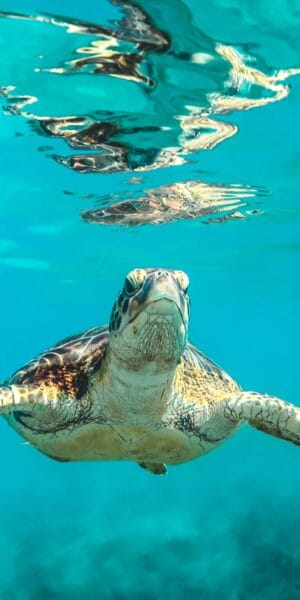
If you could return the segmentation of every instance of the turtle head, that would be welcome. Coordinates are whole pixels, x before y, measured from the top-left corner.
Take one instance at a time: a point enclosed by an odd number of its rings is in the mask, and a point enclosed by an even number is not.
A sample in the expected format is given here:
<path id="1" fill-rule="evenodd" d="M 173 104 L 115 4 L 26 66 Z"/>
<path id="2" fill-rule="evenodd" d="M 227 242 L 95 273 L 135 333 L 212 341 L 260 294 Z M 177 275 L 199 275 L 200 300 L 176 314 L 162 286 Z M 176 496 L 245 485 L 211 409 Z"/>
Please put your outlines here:
<path id="1" fill-rule="evenodd" d="M 126 276 L 123 287 L 113 307 L 109 325 L 109 345 L 114 355 L 129 369 L 138 370 L 143 369 L 155 372 L 164 371 L 169 371 L 177 365 L 186 346 L 189 316 L 188 279 L 187 275 L 181 271 L 161 269 L 135 269 Z"/>

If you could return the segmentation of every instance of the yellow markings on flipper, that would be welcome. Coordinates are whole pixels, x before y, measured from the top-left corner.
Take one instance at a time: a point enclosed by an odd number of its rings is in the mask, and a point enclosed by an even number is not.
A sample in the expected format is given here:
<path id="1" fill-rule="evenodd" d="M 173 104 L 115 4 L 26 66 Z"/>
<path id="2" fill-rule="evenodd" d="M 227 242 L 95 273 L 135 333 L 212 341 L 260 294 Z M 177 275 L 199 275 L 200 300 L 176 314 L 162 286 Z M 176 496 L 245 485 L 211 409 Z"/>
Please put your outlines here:
<path id="1" fill-rule="evenodd" d="M 37 405 L 55 404 L 59 398 L 59 392 L 56 386 L 49 386 L 43 385 L 39 386 L 23 385 L 19 385 L 11 384 L 13 385 L 0 387 L 0 411 L 6 413 L 16 406 L 27 406 L 31 407 Z"/>
<path id="2" fill-rule="evenodd" d="M 9 407 L 13 404 L 13 395 L 11 389 L 8 387 L 1 387 L 0 390 L 0 408 L 3 413 L 2 409 L 6 409 L 4 408 Z"/>

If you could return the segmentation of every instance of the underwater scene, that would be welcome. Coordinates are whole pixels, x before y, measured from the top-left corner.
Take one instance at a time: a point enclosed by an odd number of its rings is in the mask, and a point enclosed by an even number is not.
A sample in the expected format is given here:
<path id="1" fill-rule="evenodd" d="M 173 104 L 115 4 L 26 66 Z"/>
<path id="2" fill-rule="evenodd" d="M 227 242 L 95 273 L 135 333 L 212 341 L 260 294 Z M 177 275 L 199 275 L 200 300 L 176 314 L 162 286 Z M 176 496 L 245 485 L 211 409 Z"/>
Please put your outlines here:
<path id="1" fill-rule="evenodd" d="M 77 2 L 49 0 L 2 0 L 0 8 L 0 175 L 1 179 L 0 218 L 1 323 L 0 376 L 2 383 L 34 357 L 67 337 L 107 324 L 126 274 L 135 269 L 157 268 L 184 271 L 189 277 L 190 315 L 188 339 L 245 389 L 272 395 L 299 406 L 300 260 L 300 3 L 296 0 L 107 0 Z M 168 475 L 157 476 L 132 460 L 53 461 L 0 419 L 1 474 L 0 519 L 0 600 L 160 599 L 293 600 L 300 599 L 300 447 L 245 424 L 219 448 L 198 459 L 168 466 Z M 15 417 L 25 423 L 21 405 Z M 110 329 L 120 326 L 116 312 Z M 73 364 L 71 388 L 78 374 Z"/>

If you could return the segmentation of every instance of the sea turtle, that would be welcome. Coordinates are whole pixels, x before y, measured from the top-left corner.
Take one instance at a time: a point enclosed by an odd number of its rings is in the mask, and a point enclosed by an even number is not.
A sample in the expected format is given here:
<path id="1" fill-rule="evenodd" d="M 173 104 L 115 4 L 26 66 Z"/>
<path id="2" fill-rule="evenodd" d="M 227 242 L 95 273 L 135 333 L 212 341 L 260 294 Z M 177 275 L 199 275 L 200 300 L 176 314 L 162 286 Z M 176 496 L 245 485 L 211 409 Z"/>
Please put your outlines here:
<path id="1" fill-rule="evenodd" d="M 150 268 L 133 270 L 127 275 L 122 289 L 115 302 L 108 327 L 95 328 L 64 340 L 43 353 L 14 374 L 0 389 L 0 412 L 12 427 L 32 445 L 50 457 L 62 461 L 107 460 L 131 460 L 155 474 L 166 474 L 166 464 L 174 465 L 194 459 L 208 452 L 226 440 L 244 421 L 262 431 L 300 445 L 300 409 L 275 397 L 253 392 L 246 392 L 228 375 L 187 340 L 189 315 L 188 276 L 182 271 Z"/>

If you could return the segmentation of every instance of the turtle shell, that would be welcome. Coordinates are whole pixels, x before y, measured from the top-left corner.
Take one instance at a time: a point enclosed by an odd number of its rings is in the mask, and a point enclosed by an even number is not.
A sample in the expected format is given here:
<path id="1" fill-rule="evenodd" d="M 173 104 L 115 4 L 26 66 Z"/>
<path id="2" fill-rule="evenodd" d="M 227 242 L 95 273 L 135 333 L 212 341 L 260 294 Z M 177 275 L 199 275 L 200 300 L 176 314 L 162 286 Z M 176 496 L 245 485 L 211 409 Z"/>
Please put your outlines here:
<path id="1" fill-rule="evenodd" d="M 88 387 L 90 376 L 99 370 L 104 357 L 105 357 L 108 345 L 108 327 L 104 326 L 87 330 L 83 333 L 68 337 L 42 353 L 19 370 L 14 373 L 6 383 L 9 385 L 43 385 L 56 386 L 60 394 L 79 399 L 86 393 Z"/>

